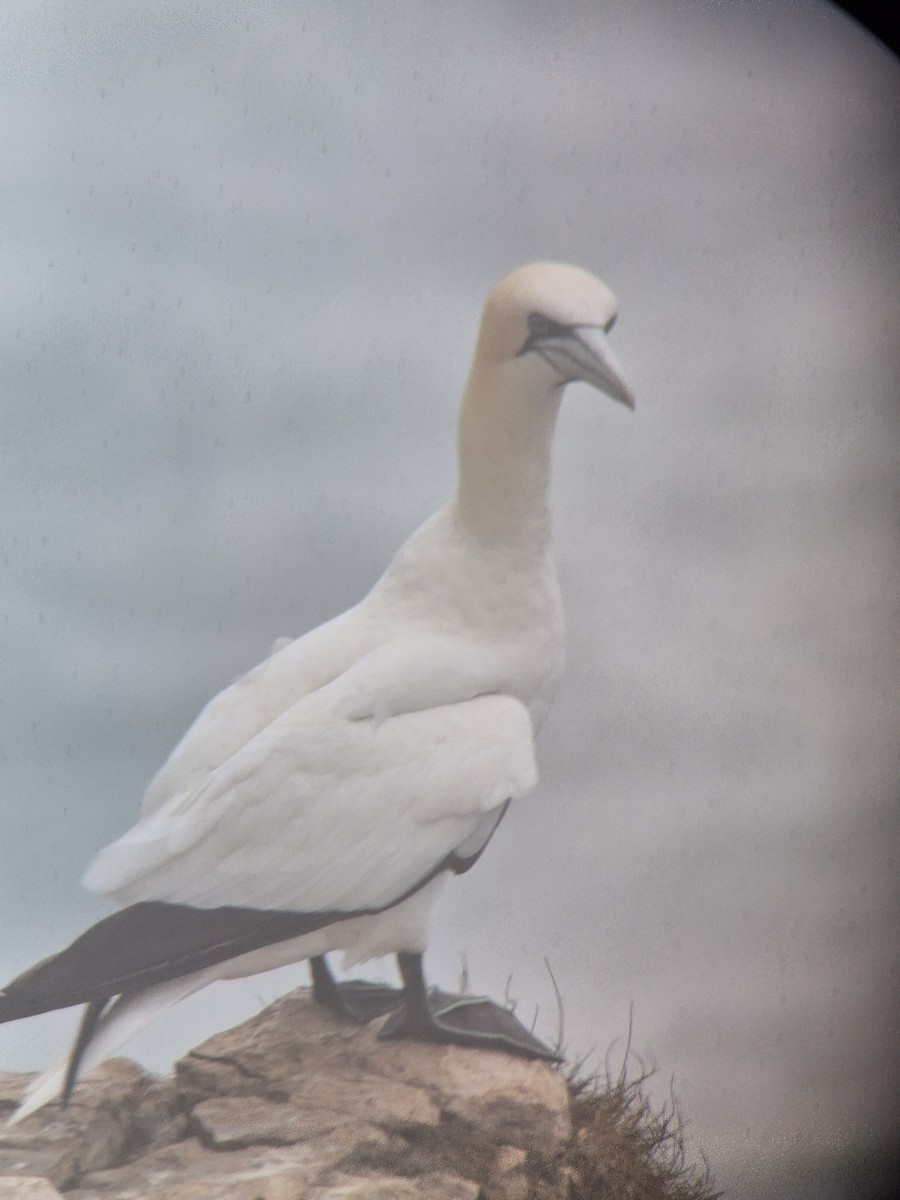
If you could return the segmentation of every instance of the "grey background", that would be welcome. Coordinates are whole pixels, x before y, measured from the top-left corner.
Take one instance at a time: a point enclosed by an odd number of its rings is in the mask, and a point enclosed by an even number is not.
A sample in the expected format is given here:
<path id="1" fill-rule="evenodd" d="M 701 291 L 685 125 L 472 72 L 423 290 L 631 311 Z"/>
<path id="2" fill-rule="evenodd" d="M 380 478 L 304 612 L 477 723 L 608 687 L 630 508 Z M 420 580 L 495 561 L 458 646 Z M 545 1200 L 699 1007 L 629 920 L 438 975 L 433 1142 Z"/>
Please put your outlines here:
<path id="1" fill-rule="evenodd" d="M 485 292 L 509 268 L 539 257 L 572 261 L 600 273 L 621 299 L 613 346 L 639 399 L 633 416 L 580 385 L 567 392 L 555 451 L 554 522 L 571 638 L 568 674 L 540 741 L 541 787 L 510 816 L 478 870 L 447 890 L 427 961 L 432 979 L 453 986 L 465 952 L 472 987 L 501 995 L 507 986 L 544 1035 L 556 1036 L 556 1009 L 546 956 L 563 992 L 569 1052 L 619 1059 L 633 1003 L 633 1047 L 659 1064 L 656 1093 L 667 1098 L 671 1078 L 694 1137 L 734 1196 L 843 1195 L 841 1177 L 888 1137 L 897 1115 L 897 699 L 898 63 L 882 46 L 825 3 L 336 4 L 6 0 L 0 19 L 0 632 L 1 977 L 60 947 L 107 910 L 77 882 L 92 853 L 131 824 L 145 783 L 204 701 L 286 634 L 297 634 L 358 599 L 402 540 L 452 489 L 454 417 Z M 300 968 L 207 990 L 128 1047 L 153 1068 L 306 977 Z M 0 1029 L 0 1067 L 39 1069 L 64 1050 L 74 1012 Z"/>

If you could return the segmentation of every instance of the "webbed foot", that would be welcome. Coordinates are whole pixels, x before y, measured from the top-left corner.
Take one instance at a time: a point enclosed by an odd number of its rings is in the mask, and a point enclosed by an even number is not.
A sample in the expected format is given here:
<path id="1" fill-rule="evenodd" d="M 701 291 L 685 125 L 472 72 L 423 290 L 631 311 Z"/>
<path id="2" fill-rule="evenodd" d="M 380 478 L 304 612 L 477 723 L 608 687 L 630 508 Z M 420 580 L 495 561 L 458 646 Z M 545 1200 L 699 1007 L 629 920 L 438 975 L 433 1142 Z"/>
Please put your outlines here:
<path id="1" fill-rule="evenodd" d="M 499 1050 L 529 1058 L 557 1062 L 561 1058 L 541 1042 L 510 1011 L 485 997 L 453 995 L 434 988 L 429 991 L 425 987 L 420 954 L 401 953 L 398 959 L 405 986 L 403 1006 L 391 1016 L 378 1033 L 382 1039 L 407 1038 Z"/>

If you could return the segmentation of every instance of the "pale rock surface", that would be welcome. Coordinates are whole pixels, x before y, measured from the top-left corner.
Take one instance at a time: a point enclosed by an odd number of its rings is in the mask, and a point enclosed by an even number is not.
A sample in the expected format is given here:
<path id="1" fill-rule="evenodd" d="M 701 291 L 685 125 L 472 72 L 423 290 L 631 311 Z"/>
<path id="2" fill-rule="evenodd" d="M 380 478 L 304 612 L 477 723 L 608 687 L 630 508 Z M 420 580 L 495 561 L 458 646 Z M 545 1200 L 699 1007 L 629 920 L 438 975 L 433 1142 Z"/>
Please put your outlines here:
<path id="1" fill-rule="evenodd" d="M 87 1200 L 462 1200 L 520 1200 L 563 1195 L 561 1160 L 572 1133 L 566 1082 L 553 1067 L 492 1052 L 377 1039 L 377 1023 L 362 1029 L 313 1004 L 306 989 L 298 989 L 242 1025 L 210 1038 L 178 1062 L 173 1076 L 157 1081 L 126 1059 L 109 1059 L 79 1084 L 67 1111 L 53 1104 L 10 1129 L 0 1128 L 0 1198 Z M 10 1115 L 25 1089 L 28 1076 L 0 1075 L 0 1119 Z"/>
<path id="2" fill-rule="evenodd" d="M 62 1200 L 61 1195 L 47 1179 L 39 1177 L 5 1176 L 0 1176 L 0 1200 Z"/>

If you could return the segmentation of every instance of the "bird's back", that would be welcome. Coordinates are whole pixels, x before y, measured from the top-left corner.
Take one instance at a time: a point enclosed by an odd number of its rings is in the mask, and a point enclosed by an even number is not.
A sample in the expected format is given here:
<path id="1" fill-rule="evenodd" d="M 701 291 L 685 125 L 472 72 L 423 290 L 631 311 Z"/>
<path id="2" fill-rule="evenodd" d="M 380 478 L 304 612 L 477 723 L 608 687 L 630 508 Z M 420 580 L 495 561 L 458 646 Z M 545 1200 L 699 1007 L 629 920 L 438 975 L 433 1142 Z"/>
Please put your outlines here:
<path id="1" fill-rule="evenodd" d="M 563 620 L 556 575 L 548 556 L 477 544 L 463 535 L 450 504 L 419 528 L 402 547 L 381 579 L 358 605 L 283 646 L 214 697 L 199 714 L 148 787 L 141 811 L 145 817 L 176 795 L 192 793 L 214 771 L 299 700 L 336 682 L 353 670 L 371 688 L 373 709 L 378 717 L 401 706 L 412 709 L 462 701 L 480 694 L 510 694 L 525 703 L 537 725 L 547 709 L 563 660 Z M 395 688 L 402 682 L 401 696 L 378 696 L 379 688 Z M 379 659 L 391 665 L 380 683 Z"/>

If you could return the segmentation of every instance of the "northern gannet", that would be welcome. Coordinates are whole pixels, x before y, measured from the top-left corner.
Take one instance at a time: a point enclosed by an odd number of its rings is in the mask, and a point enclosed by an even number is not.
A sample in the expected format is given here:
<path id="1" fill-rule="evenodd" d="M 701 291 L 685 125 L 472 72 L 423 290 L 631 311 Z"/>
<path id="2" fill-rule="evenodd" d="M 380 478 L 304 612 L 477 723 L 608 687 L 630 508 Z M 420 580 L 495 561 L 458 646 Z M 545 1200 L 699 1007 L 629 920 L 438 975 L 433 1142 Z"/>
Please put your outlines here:
<path id="1" fill-rule="evenodd" d="M 148 787 L 137 825 L 95 856 L 83 883 L 121 906 L 65 949 L 24 972 L 0 992 L 0 1022 L 83 1003 L 82 1025 L 71 1053 L 34 1082 L 14 1121 L 71 1090 L 78 1071 L 106 1057 L 162 1010 L 217 979 L 241 977 L 310 958 L 315 998 L 364 1019 L 394 1008 L 382 1034 L 498 1046 L 524 1054 L 552 1057 L 507 1011 L 487 1001 L 427 991 L 421 969 L 430 913 L 443 879 L 467 871 L 483 852 L 512 799 L 525 795 L 537 782 L 533 743 L 564 662 L 564 623 L 551 551 L 548 497 L 553 433 L 564 386 L 582 380 L 632 409 L 634 401 L 606 342 L 618 308 L 614 295 L 590 273 L 569 265 L 539 263 L 518 268 L 493 287 L 485 306 L 458 423 L 458 485 L 452 499 L 408 539 L 370 593 L 354 607 L 274 652 L 206 705 Z M 342 949 L 347 965 L 396 953 L 404 990 L 334 983 L 323 956 Z"/>

